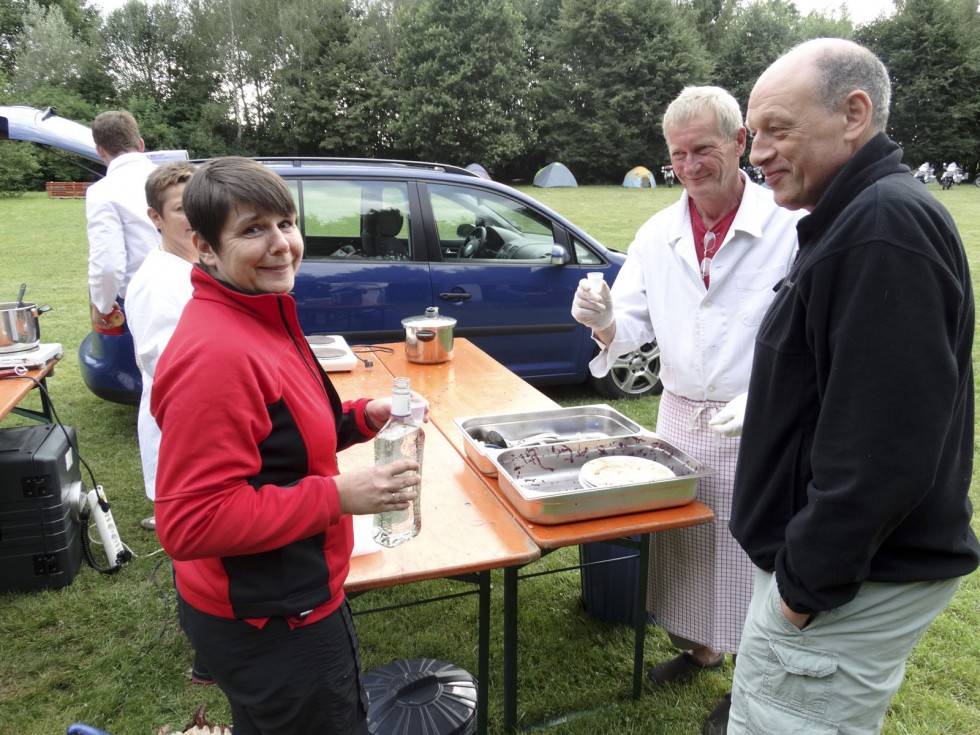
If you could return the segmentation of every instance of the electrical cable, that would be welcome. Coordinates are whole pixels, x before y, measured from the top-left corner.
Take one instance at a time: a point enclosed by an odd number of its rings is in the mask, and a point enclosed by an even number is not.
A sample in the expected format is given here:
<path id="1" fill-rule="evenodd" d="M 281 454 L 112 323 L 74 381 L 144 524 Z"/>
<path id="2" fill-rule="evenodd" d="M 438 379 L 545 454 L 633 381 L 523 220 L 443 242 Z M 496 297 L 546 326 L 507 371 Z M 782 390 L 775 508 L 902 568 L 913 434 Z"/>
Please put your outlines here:
<path id="1" fill-rule="evenodd" d="M 356 358 L 362 362 L 366 368 L 372 367 L 374 363 L 368 358 L 361 357 L 361 354 L 392 354 L 395 352 L 392 348 L 375 345 L 369 346 L 357 346 L 350 348 Z"/>
<path id="2" fill-rule="evenodd" d="M 121 696 L 110 723 L 118 719 L 121 715 L 128 697 L 135 672 L 150 653 L 160 644 L 171 625 L 171 610 L 176 607 L 176 597 L 172 606 L 169 594 L 158 578 L 158 573 L 162 565 L 171 561 L 168 556 L 160 559 L 154 567 L 151 577 L 153 584 L 158 590 L 164 609 L 164 619 L 156 638 L 150 642 L 148 646 L 143 649 L 126 674 Z"/>

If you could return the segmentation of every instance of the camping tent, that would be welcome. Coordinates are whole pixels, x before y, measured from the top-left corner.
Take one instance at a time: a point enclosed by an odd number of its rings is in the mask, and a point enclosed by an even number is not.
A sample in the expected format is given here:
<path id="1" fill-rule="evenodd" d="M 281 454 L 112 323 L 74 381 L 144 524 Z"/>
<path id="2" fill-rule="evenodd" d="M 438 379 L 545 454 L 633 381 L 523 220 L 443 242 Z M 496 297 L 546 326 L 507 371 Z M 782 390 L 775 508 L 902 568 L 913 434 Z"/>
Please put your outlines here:
<path id="1" fill-rule="evenodd" d="M 539 187 L 577 187 L 577 183 L 575 178 L 569 169 L 559 162 L 554 162 L 539 170 L 536 174 L 533 181 L 533 185 Z"/>
<path id="2" fill-rule="evenodd" d="M 656 182 L 654 176 L 649 169 L 643 166 L 636 166 L 626 174 L 622 186 L 632 188 L 656 188 Z"/>
<path id="3" fill-rule="evenodd" d="M 471 163 L 464 168 L 469 171 L 475 173 L 479 176 L 483 178 L 488 180 L 492 180 L 490 175 L 484 167 L 477 163 Z"/>

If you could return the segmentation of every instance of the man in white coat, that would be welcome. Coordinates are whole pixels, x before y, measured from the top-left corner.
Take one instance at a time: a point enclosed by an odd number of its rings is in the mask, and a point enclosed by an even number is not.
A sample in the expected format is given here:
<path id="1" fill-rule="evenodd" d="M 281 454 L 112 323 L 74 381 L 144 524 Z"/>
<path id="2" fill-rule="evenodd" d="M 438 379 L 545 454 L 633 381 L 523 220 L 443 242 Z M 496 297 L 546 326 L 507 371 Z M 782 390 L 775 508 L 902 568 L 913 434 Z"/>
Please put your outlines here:
<path id="1" fill-rule="evenodd" d="M 777 207 L 770 191 L 752 182 L 738 167 L 747 141 L 737 100 L 719 87 L 687 87 L 671 104 L 664 115 L 663 128 L 674 172 L 685 190 L 678 202 L 653 216 L 636 234 L 624 266 L 611 289 L 604 283 L 593 292 L 587 279 L 581 282 L 572 303 L 572 317 L 591 328 L 600 352 L 590 365 L 594 375 L 605 375 L 619 356 L 655 339 L 659 342 L 663 388 L 656 430 L 661 437 L 718 471 L 699 481 L 698 498 L 713 510 L 717 519 L 711 524 L 653 534 L 647 607 L 682 653 L 648 669 L 648 678 L 657 685 L 687 681 L 706 670 L 720 668 L 727 653 L 736 654 L 752 589 L 754 569 L 728 530 L 735 466 L 756 330 L 774 295 L 773 287 L 787 274 L 797 248 L 796 223 L 800 215 Z M 726 695 L 705 721 L 704 733 L 724 733 L 731 697 Z"/>
<path id="2" fill-rule="evenodd" d="M 86 192 L 87 233 L 89 244 L 89 285 L 92 324 L 100 330 L 110 330 L 121 325 L 120 300 L 126 297 L 129 282 L 149 252 L 160 241 L 156 228 L 148 217 L 144 189 L 146 179 L 156 166 L 143 152 L 144 144 L 133 116 L 128 111 L 106 111 L 96 117 L 91 128 L 96 149 L 108 168 L 105 177 L 89 186 Z"/>

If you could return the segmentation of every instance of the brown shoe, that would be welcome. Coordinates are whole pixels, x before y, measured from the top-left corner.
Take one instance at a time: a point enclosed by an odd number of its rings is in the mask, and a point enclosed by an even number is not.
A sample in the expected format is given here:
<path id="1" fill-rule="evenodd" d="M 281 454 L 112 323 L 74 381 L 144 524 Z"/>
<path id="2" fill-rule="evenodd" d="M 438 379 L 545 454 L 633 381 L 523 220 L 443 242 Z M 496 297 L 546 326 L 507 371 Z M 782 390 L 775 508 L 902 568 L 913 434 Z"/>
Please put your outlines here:
<path id="1" fill-rule="evenodd" d="M 723 698 L 715 707 L 703 724 L 702 735 L 726 735 L 731 705 L 731 692 L 728 692 Z"/>
<path id="2" fill-rule="evenodd" d="M 155 531 L 155 516 L 150 516 L 152 517 L 145 518 L 140 521 L 141 528 L 147 531 Z"/>
<path id="3" fill-rule="evenodd" d="M 647 672 L 648 679 L 653 683 L 659 685 L 687 682 L 706 670 L 718 670 L 724 661 L 725 653 L 719 653 L 717 659 L 708 665 L 704 665 L 698 662 L 690 651 L 685 651 L 674 658 L 662 663 L 648 667 Z"/>

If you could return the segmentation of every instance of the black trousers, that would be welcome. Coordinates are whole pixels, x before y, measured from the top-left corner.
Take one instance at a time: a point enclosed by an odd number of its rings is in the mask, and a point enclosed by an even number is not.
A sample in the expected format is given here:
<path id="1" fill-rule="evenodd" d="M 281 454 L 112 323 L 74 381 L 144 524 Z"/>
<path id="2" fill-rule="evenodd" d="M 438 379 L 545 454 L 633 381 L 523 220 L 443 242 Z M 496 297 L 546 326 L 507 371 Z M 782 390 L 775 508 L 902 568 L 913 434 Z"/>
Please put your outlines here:
<path id="1" fill-rule="evenodd" d="M 230 702 L 235 735 L 367 735 L 367 701 L 361 684 L 359 646 L 350 611 L 346 601 L 330 616 L 313 624 L 293 629 L 281 618 L 273 618 L 261 630 L 244 621 L 216 617 L 200 612 L 178 598 L 181 623 L 198 655 Z"/>

